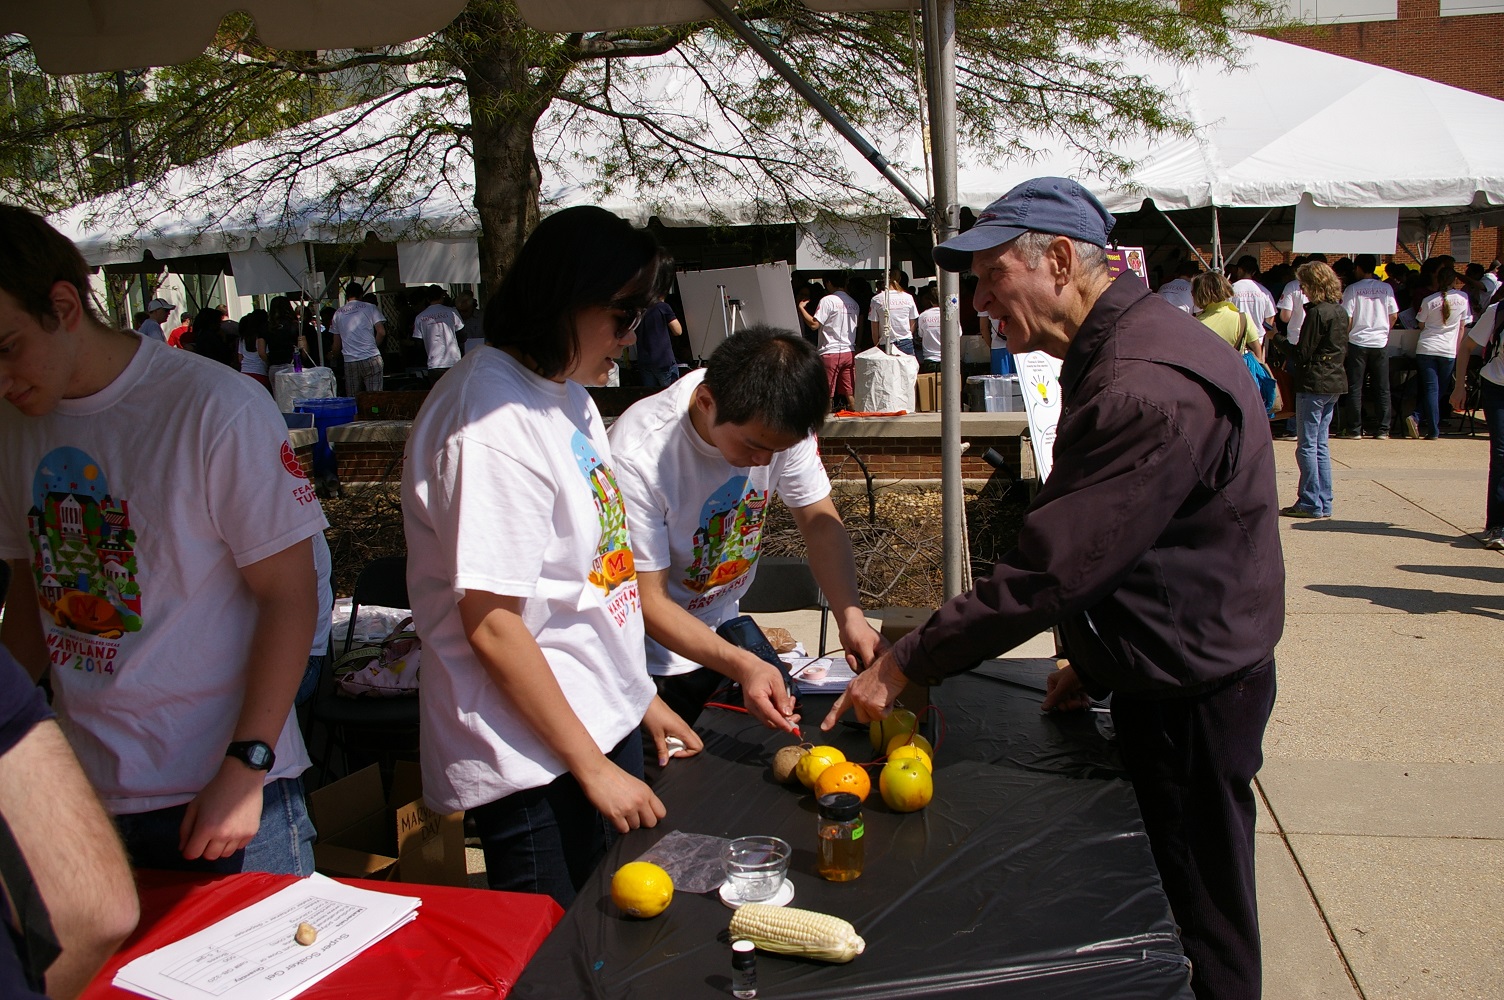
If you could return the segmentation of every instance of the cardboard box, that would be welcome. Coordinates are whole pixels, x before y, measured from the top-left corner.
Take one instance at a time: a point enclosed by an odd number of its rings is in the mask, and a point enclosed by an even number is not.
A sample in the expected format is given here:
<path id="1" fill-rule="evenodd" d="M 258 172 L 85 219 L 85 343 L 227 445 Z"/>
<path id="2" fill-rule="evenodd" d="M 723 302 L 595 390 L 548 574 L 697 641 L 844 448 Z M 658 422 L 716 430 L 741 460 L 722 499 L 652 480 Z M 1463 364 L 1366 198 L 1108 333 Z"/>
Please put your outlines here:
<path id="1" fill-rule="evenodd" d="M 916 380 L 915 398 L 916 402 L 915 412 L 937 412 L 940 408 L 941 397 L 940 393 L 941 377 L 939 373 L 919 374 Z"/>
<path id="2" fill-rule="evenodd" d="M 880 634 L 890 643 L 896 643 L 906 635 L 926 622 L 935 609 L 893 606 L 885 608 L 866 610 L 868 618 L 877 618 L 881 621 Z M 922 715 L 930 704 L 929 686 L 909 682 L 897 698 L 896 704 Z"/>
<path id="3" fill-rule="evenodd" d="M 464 887 L 468 885 L 462 811 L 443 816 L 427 808 L 422 801 L 420 768 L 411 761 L 396 762 L 390 797 L 383 798 L 379 766 L 373 765 L 308 794 L 309 811 L 319 835 L 314 850 L 316 869 L 325 875 Z"/>

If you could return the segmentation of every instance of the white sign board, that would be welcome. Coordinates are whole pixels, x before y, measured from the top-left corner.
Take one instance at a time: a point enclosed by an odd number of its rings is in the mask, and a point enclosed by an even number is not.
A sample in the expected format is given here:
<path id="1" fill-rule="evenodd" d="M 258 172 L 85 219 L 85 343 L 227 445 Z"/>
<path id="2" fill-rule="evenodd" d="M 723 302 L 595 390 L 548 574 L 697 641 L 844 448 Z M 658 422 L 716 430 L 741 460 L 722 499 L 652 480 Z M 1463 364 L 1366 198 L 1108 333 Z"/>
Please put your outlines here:
<path id="1" fill-rule="evenodd" d="M 1043 352 L 1036 351 L 1013 356 L 1017 366 L 1038 477 L 1042 484 L 1047 478 L 1053 465 L 1053 449 L 1061 407 L 1061 389 L 1059 379 L 1062 361 Z"/>
<path id="2" fill-rule="evenodd" d="M 799 228 L 795 262 L 797 270 L 887 270 L 888 216 L 876 218 L 849 220 L 838 220 L 828 223 L 815 222 Z"/>
<path id="3" fill-rule="evenodd" d="M 762 324 L 797 333 L 802 332 L 793 293 L 791 269 L 785 261 L 754 266 L 700 271 L 680 271 L 677 277 L 684 313 L 685 328 L 690 340 L 692 356 L 697 359 L 707 358 L 729 333 Z"/>
<path id="4" fill-rule="evenodd" d="M 1296 208 L 1292 249 L 1296 253 L 1316 252 L 1348 254 L 1369 253 L 1381 255 L 1394 253 L 1397 245 L 1398 208 L 1324 208 L 1315 205 L 1308 194 L 1302 197 Z"/>
<path id="5" fill-rule="evenodd" d="M 304 292 L 316 297 L 323 293 L 323 274 L 309 272 L 306 247 L 302 242 L 270 251 L 261 249 L 254 240 L 249 250 L 229 253 L 231 273 L 235 279 L 237 290 L 241 295 L 272 294 Z"/>
<path id="6" fill-rule="evenodd" d="M 473 239 L 436 239 L 417 242 L 401 242 L 397 244 L 399 276 L 405 284 L 441 284 L 460 283 L 479 284 L 480 270 L 477 241 Z"/>

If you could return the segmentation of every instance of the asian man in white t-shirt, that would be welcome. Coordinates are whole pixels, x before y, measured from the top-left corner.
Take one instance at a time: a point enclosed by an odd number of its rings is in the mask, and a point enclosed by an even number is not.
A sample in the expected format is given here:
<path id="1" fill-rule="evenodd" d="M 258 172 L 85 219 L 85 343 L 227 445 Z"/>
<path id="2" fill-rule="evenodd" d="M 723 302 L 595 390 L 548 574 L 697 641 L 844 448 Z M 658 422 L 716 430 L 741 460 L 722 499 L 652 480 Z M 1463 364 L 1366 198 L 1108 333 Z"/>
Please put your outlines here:
<path id="1" fill-rule="evenodd" d="M 849 536 L 830 497 L 831 487 L 819 456 L 816 434 L 825 417 L 829 390 L 819 355 L 795 333 L 757 327 L 729 338 L 713 353 L 706 366 L 629 408 L 609 431 L 617 480 L 625 501 L 648 639 L 648 666 L 666 703 L 691 724 L 711 694 L 727 677 L 740 682 L 748 711 L 768 727 L 796 732 L 798 716 L 777 669 L 717 635 L 715 627 L 739 614 L 739 600 L 756 576 L 765 509 L 775 492 L 789 510 L 807 545 L 811 568 L 833 614 L 843 648 L 854 665 L 865 666 L 887 645 L 862 615 Z"/>

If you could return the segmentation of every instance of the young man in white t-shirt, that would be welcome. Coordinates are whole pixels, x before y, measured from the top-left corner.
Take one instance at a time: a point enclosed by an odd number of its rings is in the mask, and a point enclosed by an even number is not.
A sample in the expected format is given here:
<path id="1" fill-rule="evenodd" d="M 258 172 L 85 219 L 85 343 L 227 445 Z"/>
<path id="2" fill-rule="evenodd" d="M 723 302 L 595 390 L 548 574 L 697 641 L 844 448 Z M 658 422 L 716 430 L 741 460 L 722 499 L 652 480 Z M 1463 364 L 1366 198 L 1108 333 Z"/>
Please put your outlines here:
<path id="1" fill-rule="evenodd" d="M 807 342 L 793 333 L 759 326 L 723 341 L 703 368 L 629 408 L 609 431 L 617 479 L 625 502 L 647 633 L 648 666 L 667 705 L 691 724 L 709 697 L 727 677 L 740 682 L 747 709 L 768 727 L 797 732 L 795 707 L 776 668 L 716 635 L 715 627 L 739 614 L 739 600 L 755 578 L 766 506 L 775 492 L 785 504 L 806 541 L 811 568 L 831 609 L 848 659 L 864 667 L 887 645 L 865 620 L 860 605 L 850 540 L 830 496 L 830 484 L 819 456 L 816 435 L 826 412 L 825 379 L 820 360 Z"/>
<path id="2" fill-rule="evenodd" d="M 352 396 L 361 391 L 379 391 L 383 389 L 384 367 L 379 346 L 386 336 L 385 318 L 378 307 L 363 300 L 364 290 L 360 283 L 351 281 L 345 288 L 346 302 L 334 315 L 331 321 L 333 336 L 333 351 L 341 355 L 344 367 L 345 391 Z"/>
<path id="3" fill-rule="evenodd" d="M 88 270 L 75 247 L 42 220 L 23 209 L 0 205 L 0 389 L 7 402 L 0 405 L 0 557 L 11 561 L 13 582 L 0 638 L 38 680 L 49 670 L 61 723 L 138 866 L 311 874 L 313 830 L 303 805 L 299 776 L 309 762 L 291 710 L 313 637 L 316 608 L 312 539 L 327 523 L 287 439 L 285 425 L 265 390 L 220 364 L 102 324 L 88 303 Z M 140 429 L 150 427 L 153 440 L 143 446 Z"/>
<path id="4" fill-rule="evenodd" d="M 456 332 L 465 324 L 456 308 L 444 304 L 445 292 L 441 286 L 434 285 L 429 288 L 428 299 L 430 304 L 415 317 L 413 338 L 422 340 L 425 346 L 427 362 L 427 376 L 430 384 L 460 360 L 461 354 Z"/>
<path id="5" fill-rule="evenodd" d="M 889 274 L 888 288 L 874 296 L 870 302 L 868 315 L 874 343 L 881 347 L 891 346 L 904 353 L 916 356 L 914 341 L 919 313 L 913 297 L 907 291 L 908 275 L 900 269 L 892 269 Z"/>
<path id="6" fill-rule="evenodd" d="M 1273 321 L 1278 310 L 1272 295 L 1257 279 L 1259 273 L 1257 259 L 1245 254 L 1232 268 L 1234 278 L 1232 302 L 1239 311 L 1248 317 L 1253 331 L 1262 344 L 1266 335 L 1274 331 Z"/>
<path id="7" fill-rule="evenodd" d="M 1348 389 L 1342 408 L 1344 426 L 1337 436 L 1346 439 L 1360 438 L 1365 384 L 1374 396 L 1377 421 L 1373 437 L 1381 440 L 1389 438 L 1391 402 L 1387 348 L 1391 331 L 1400 310 L 1392 288 L 1374 276 L 1378 261 L 1374 254 L 1359 254 L 1354 261 L 1355 280 L 1344 289 L 1342 305 L 1351 317 L 1346 362 Z"/>
<path id="8" fill-rule="evenodd" d="M 1156 293 L 1173 305 L 1190 315 L 1194 315 L 1200 311 L 1195 308 L 1192 294 L 1191 279 L 1200 273 L 1200 269 L 1194 260 L 1183 260 L 1176 265 L 1174 278 L 1162 284 Z"/>
<path id="9" fill-rule="evenodd" d="M 837 410 L 850 405 L 854 398 L 854 349 L 859 313 L 858 303 L 846 292 L 847 278 L 843 272 L 829 272 L 823 279 L 826 292 L 812 315 L 808 310 L 806 302 L 799 302 L 798 307 L 803 323 L 818 334 L 818 351 L 829 385 L 829 398 Z"/>

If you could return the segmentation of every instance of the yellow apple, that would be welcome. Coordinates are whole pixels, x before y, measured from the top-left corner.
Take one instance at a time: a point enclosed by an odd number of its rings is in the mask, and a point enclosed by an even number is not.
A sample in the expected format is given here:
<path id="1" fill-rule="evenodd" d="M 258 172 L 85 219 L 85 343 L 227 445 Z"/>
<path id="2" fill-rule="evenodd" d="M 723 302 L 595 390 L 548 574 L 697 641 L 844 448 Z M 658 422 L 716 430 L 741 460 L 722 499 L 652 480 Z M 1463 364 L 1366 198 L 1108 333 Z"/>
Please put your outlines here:
<path id="1" fill-rule="evenodd" d="M 814 747 L 800 759 L 796 768 L 796 773 L 800 781 L 806 788 L 813 789 L 817 779 L 826 768 L 834 764 L 845 762 L 846 758 L 842 752 L 834 747 L 821 745 Z"/>
<path id="2" fill-rule="evenodd" d="M 892 761 L 885 765 L 879 777 L 879 791 L 884 802 L 896 812 L 905 813 L 923 809 L 933 798 L 933 780 L 930 772 L 919 759 L 907 758 Z"/>
<path id="3" fill-rule="evenodd" d="M 914 712 L 900 708 L 890 713 L 886 718 L 873 720 L 869 726 L 869 735 L 874 751 L 882 752 L 895 735 L 910 733 L 917 728 L 918 722 Z"/>

